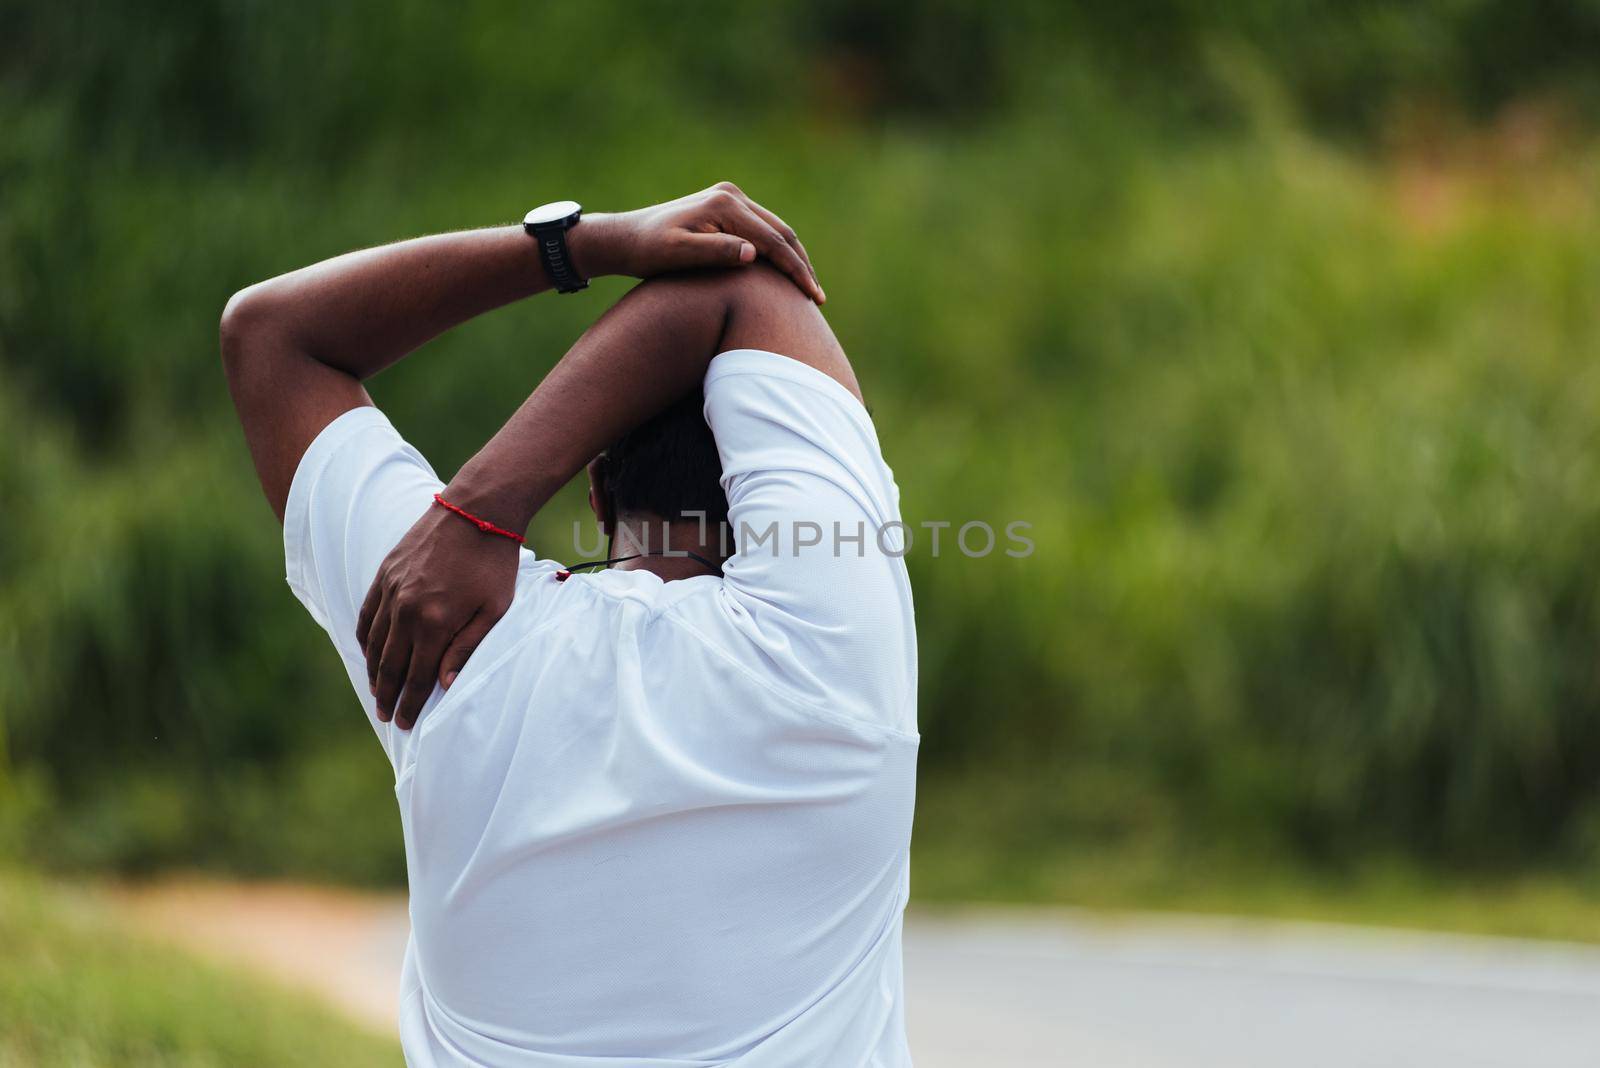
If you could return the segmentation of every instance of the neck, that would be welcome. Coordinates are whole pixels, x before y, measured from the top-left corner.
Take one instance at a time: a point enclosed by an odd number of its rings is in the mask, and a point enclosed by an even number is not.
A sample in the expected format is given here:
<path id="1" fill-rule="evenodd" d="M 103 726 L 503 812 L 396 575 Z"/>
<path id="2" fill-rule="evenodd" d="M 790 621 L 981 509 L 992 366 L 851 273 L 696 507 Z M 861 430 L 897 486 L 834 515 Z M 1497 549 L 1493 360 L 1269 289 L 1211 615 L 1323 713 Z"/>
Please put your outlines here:
<path id="1" fill-rule="evenodd" d="M 616 570 L 647 570 L 667 582 L 714 573 L 701 562 L 686 554 L 691 552 L 715 563 L 721 563 L 726 557 L 717 542 L 716 531 L 708 526 L 703 539 L 699 522 L 666 523 L 656 517 L 623 517 L 617 524 L 610 555 L 618 557 L 635 556 L 611 566 Z"/>

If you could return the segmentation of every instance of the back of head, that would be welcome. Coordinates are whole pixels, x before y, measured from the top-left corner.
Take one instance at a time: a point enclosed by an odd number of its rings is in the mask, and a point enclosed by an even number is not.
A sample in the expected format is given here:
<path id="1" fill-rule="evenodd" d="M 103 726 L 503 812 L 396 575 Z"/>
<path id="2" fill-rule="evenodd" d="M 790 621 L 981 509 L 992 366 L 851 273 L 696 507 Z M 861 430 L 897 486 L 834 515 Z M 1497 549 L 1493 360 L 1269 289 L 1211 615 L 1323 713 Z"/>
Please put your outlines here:
<path id="1" fill-rule="evenodd" d="M 619 518 L 641 518 L 698 523 L 703 513 L 708 538 L 715 543 L 719 524 L 727 522 L 728 504 L 720 483 L 722 468 L 714 437 L 703 415 L 703 392 L 697 387 L 659 414 L 627 433 L 606 451 L 603 466 L 611 511 Z"/>

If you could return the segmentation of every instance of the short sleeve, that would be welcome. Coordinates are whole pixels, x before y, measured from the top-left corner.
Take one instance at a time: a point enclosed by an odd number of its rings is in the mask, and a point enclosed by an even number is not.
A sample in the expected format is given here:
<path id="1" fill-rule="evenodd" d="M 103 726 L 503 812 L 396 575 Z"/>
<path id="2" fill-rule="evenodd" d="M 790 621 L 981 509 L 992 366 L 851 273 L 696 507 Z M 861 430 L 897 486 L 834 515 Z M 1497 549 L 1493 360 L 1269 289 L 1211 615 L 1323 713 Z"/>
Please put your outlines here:
<path id="1" fill-rule="evenodd" d="M 355 637 L 358 613 L 380 564 L 431 503 L 442 484 L 424 458 L 402 439 L 380 410 L 362 406 L 345 413 L 325 427 L 304 454 L 294 476 L 285 508 L 284 529 L 287 581 L 293 593 L 328 634 L 346 667 L 351 683 L 397 773 L 409 759 L 414 736 L 376 718 L 375 703 L 368 689 L 364 654 Z"/>
<path id="2" fill-rule="evenodd" d="M 808 697 L 827 702 L 838 711 L 912 731 L 915 719 L 915 635 L 910 585 L 903 558 L 907 541 L 899 510 L 899 492 L 865 407 L 836 380 L 795 359 L 756 350 L 732 350 L 716 357 L 704 382 L 705 412 L 720 453 L 735 549 L 724 568 L 726 592 L 736 610 L 745 614 L 770 663 L 791 676 Z"/>

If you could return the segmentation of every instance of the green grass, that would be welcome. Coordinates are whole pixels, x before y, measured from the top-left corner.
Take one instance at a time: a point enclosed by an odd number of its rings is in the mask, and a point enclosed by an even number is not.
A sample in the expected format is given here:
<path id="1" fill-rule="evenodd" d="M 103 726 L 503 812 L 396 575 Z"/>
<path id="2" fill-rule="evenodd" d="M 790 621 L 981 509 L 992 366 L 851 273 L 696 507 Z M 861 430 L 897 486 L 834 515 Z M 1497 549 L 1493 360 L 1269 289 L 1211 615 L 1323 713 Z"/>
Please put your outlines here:
<path id="1" fill-rule="evenodd" d="M 939 843 L 913 852 L 914 902 L 918 908 L 940 909 L 973 905 L 1067 906 L 1112 916 L 1128 913 L 1161 912 L 1321 922 L 1600 944 L 1600 890 L 1563 872 L 1477 878 L 1445 878 L 1403 861 L 1319 875 L 1279 864 L 1197 861 L 1186 864 L 1152 850 L 1070 857 L 1058 852 L 1025 864 L 1010 856 Z"/>
<path id="2" fill-rule="evenodd" d="M 1351 862 L 1292 860 L 1241 835 L 1196 836 L 1137 787 L 1091 782 L 1044 792 L 1032 783 L 992 774 L 945 782 L 925 780 L 919 787 L 918 813 L 911 854 L 913 902 L 936 909 L 969 904 L 1070 906 L 1108 914 L 1155 911 L 1319 921 L 1600 944 L 1600 880 L 1579 870 L 1526 868 L 1512 873 L 1492 867 L 1445 870 L 1403 853 L 1370 854 Z M 1073 796 L 1086 790 L 1093 801 Z"/>
<path id="3" fill-rule="evenodd" d="M 126 932 L 82 893 L 13 874 L 0 874 L 0 1068 L 89 1068 L 114 1065 L 120 1068 L 265 1068 L 276 1065 L 398 1066 L 401 1060 L 397 1045 L 358 1031 L 308 1000 L 195 960 Z"/>

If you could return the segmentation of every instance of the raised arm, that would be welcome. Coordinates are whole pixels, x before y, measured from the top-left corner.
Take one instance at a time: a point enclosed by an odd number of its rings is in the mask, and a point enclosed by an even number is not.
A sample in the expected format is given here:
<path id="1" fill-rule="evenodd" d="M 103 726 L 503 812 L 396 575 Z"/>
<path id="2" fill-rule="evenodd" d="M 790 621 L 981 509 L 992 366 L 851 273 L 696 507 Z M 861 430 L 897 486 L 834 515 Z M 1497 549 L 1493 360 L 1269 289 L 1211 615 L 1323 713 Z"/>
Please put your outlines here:
<path id="1" fill-rule="evenodd" d="M 281 520 L 292 476 L 304 451 L 326 425 L 345 411 L 372 403 L 361 382 L 441 333 L 486 311 L 550 288 L 534 242 L 516 225 L 426 237 L 340 256 L 249 287 L 230 299 L 221 321 L 221 347 L 230 387 L 258 475 L 272 508 Z M 816 301 L 823 295 L 793 230 L 727 182 L 707 190 L 661 205 L 621 214 L 589 214 L 570 231 L 568 239 L 575 269 L 585 277 L 619 273 L 643 277 L 676 270 L 750 264 L 759 254 L 780 267 Z"/>
<path id="2" fill-rule="evenodd" d="M 673 275 L 639 285 L 589 329 L 491 441 L 457 473 L 442 496 L 503 527 L 520 531 L 552 495 L 604 448 L 699 384 L 715 354 L 729 348 L 762 348 L 785 355 L 823 371 L 859 398 L 859 389 L 849 363 L 818 309 L 775 271 L 760 269 Z M 365 651 L 379 716 L 408 729 L 438 679 L 446 687 L 509 604 L 517 558 L 506 539 L 486 535 L 440 508 L 423 514 L 381 566 L 361 612 L 357 636 Z"/>
<path id="3" fill-rule="evenodd" d="M 635 288 L 587 331 L 493 439 L 456 474 L 446 497 L 513 529 L 522 529 L 553 494 L 607 446 L 699 384 L 713 356 L 727 348 L 763 348 L 792 357 L 833 377 L 859 398 L 860 390 L 850 365 L 820 312 L 771 270 L 759 269 L 747 272 L 704 272 L 660 278 Z"/>

